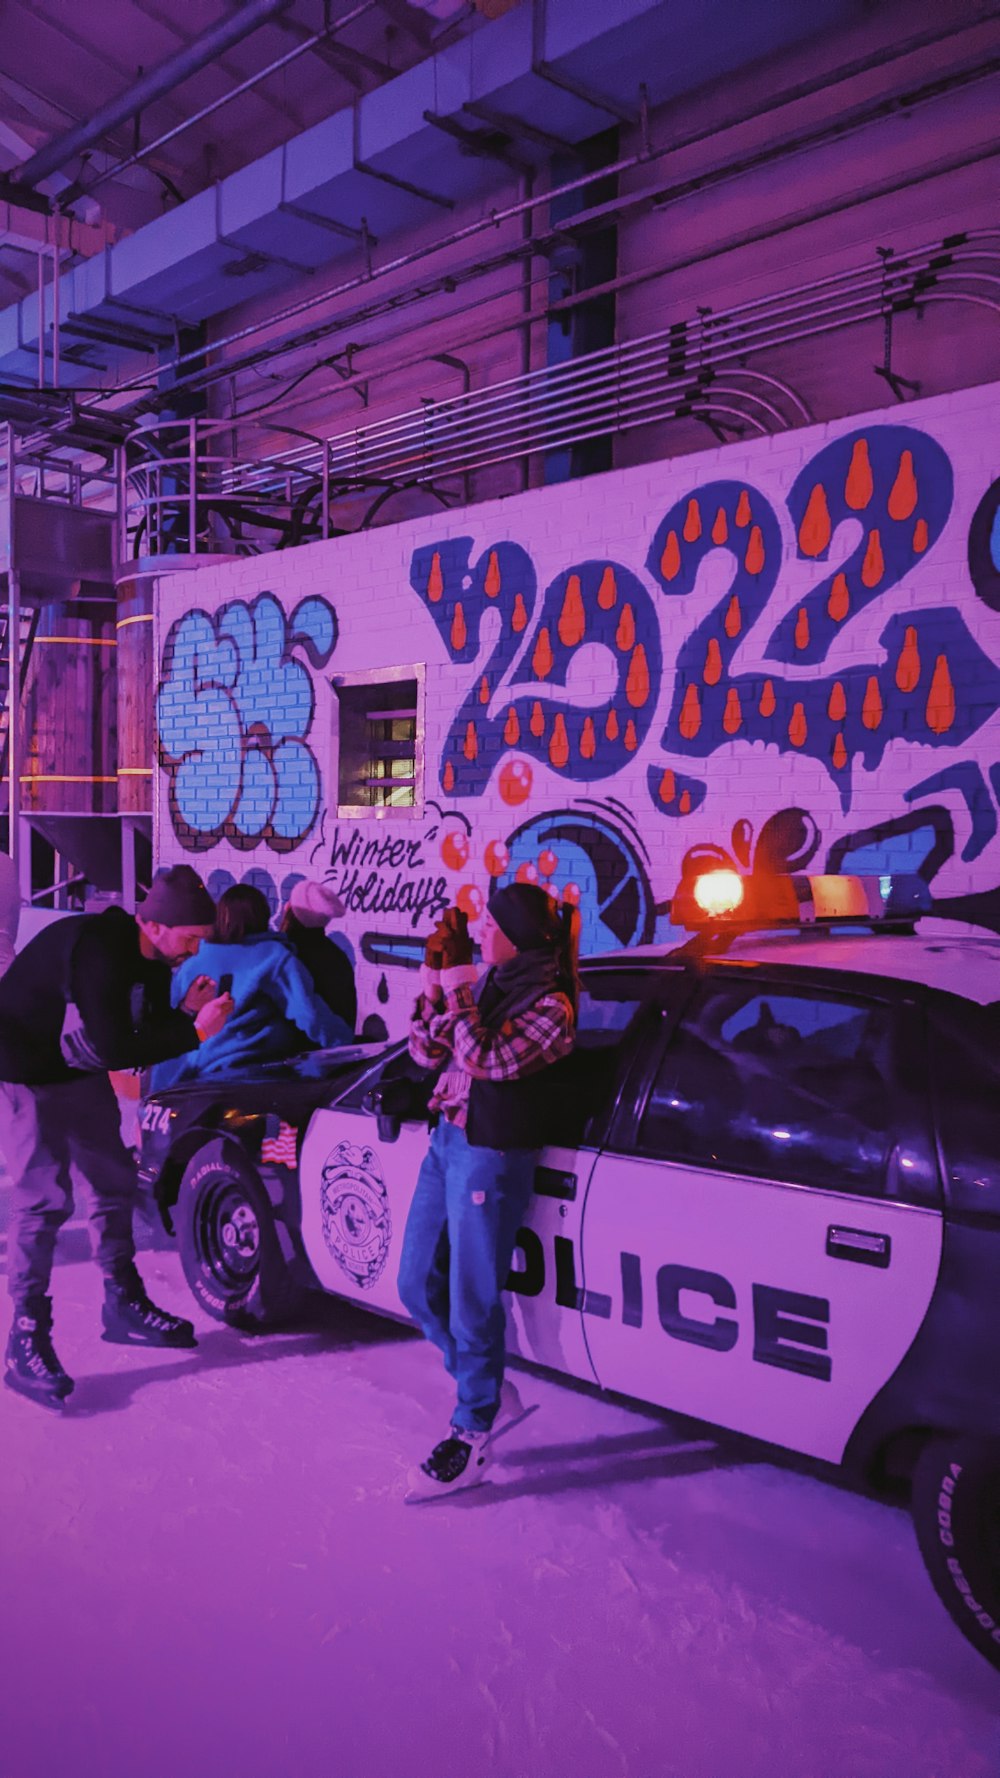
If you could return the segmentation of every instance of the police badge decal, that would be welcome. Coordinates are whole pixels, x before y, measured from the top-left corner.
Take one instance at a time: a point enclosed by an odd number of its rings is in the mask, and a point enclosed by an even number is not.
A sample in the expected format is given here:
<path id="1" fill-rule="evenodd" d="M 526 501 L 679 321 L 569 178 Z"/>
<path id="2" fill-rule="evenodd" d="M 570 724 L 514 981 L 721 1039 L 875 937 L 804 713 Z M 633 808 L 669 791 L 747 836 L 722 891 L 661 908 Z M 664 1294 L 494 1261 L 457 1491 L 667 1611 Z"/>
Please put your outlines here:
<path id="1" fill-rule="evenodd" d="M 387 1194 L 378 1158 L 370 1148 L 341 1141 L 327 1158 L 321 1173 L 321 1210 L 323 1233 L 329 1251 L 347 1277 L 363 1289 L 373 1288 L 384 1270 L 391 1239 L 392 1228 Z"/>

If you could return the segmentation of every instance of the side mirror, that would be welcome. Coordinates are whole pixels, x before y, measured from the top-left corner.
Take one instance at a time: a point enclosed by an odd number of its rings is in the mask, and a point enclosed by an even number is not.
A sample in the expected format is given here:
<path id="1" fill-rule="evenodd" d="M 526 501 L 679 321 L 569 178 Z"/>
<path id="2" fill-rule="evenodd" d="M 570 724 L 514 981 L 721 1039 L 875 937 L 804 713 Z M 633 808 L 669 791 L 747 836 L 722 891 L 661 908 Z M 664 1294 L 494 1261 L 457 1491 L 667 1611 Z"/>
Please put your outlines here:
<path id="1" fill-rule="evenodd" d="M 376 1117 L 379 1140 L 392 1143 L 398 1139 L 401 1127 L 401 1119 L 398 1113 L 390 1110 L 386 1104 L 386 1090 L 382 1084 L 369 1090 L 364 1096 L 362 1102 L 363 1110 Z"/>

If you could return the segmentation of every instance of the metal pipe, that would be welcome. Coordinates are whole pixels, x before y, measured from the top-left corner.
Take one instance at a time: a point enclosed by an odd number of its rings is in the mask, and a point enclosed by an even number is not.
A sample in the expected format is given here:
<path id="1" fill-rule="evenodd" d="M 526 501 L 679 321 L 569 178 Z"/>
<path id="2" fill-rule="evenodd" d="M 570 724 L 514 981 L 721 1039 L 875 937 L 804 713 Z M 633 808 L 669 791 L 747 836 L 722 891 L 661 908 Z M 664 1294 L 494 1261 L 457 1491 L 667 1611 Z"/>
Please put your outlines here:
<path id="1" fill-rule="evenodd" d="M 54 139 L 7 175 L 13 183 L 34 186 L 60 169 L 77 154 L 96 143 L 122 123 L 134 117 L 280 13 L 288 10 L 294 0 L 248 0 L 236 11 L 225 16 L 125 90 L 105 103 L 90 117 Z"/>
<path id="2" fill-rule="evenodd" d="M 37 295 L 38 317 L 37 374 L 37 387 L 41 390 L 45 385 L 45 371 L 44 367 L 45 351 L 44 341 L 45 325 L 45 293 L 44 270 L 44 252 L 39 248 L 37 255 Z"/>
<path id="3" fill-rule="evenodd" d="M 321 30 L 314 33 L 276 60 L 243 81 L 142 148 L 99 173 L 85 188 L 85 195 L 89 195 L 104 183 L 145 160 L 156 151 L 218 111 L 235 98 L 252 89 L 270 76 L 285 69 L 288 65 L 373 9 L 378 0 L 365 0 L 363 4 Z"/>
<path id="4" fill-rule="evenodd" d="M 419 260 L 519 216 L 535 206 L 538 200 L 529 197 L 477 220 L 429 244 L 397 257 L 381 266 L 299 300 L 265 319 L 252 323 L 213 342 L 215 353 L 254 335 L 263 329 L 277 326 L 319 304 L 337 299 L 375 279 L 406 268 Z M 659 198 L 674 201 L 690 189 L 702 190 L 705 182 L 716 183 L 732 175 L 732 168 L 728 163 L 693 181 L 685 182 L 683 187 L 642 188 L 621 195 L 611 204 L 573 217 L 574 227 L 589 217 L 651 204 Z M 645 161 L 657 161 L 674 152 L 674 142 L 660 148 L 628 156 L 611 165 L 587 172 L 546 194 L 549 199 L 571 194 L 602 178 L 612 177 L 633 170 Z M 756 156 L 739 156 L 735 164 L 738 172 L 746 172 L 752 165 L 765 164 L 775 152 L 783 156 L 793 151 L 797 136 L 784 138 L 773 150 L 760 150 Z M 839 135 L 848 127 L 864 127 L 874 107 L 864 107 L 834 127 Z M 956 72 L 958 81 L 984 78 L 982 61 Z M 816 83 L 811 90 L 824 91 L 842 79 L 839 69 Z M 177 356 L 167 368 L 175 369 L 202 356 L 197 351 Z M 125 390 L 141 386 L 147 380 L 142 374 L 118 386 Z M 806 82 L 793 89 L 796 99 L 804 95 Z M 781 96 L 770 99 L 768 109 L 784 102 Z M 928 96 L 937 96 L 941 83 L 937 83 Z M 743 119 L 738 117 L 726 125 L 735 128 Z M 803 138 L 811 139 L 815 130 L 802 131 Z M 703 131 L 690 136 L 692 142 L 702 139 Z M 552 238 L 560 238 L 563 231 L 556 228 Z M 925 95 L 909 95 L 913 103 Z M 273 356 L 275 343 L 271 342 L 268 349 Z M 880 99 L 878 109 L 888 102 Z M 587 291 L 588 298 L 599 292 Z M 232 363 L 225 368 L 231 373 Z"/>
<path id="5" fill-rule="evenodd" d="M 53 358 L 52 379 L 52 386 L 58 389 L 60 369 L 60 291 L 59 287 L 60 269 L 60 247 L 57 239 L 52 248 L 53 258 L 53 333 L 52 354 Z"/>

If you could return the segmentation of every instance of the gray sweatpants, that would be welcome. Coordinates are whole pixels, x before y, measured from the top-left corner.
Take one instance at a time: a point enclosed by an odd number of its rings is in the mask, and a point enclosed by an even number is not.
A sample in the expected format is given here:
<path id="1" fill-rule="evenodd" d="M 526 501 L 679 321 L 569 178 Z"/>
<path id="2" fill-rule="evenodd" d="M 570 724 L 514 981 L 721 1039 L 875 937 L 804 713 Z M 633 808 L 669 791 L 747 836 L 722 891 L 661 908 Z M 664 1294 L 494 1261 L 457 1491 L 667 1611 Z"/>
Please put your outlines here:
<path id="1" fill-rule="evenodd" d="M 0 1146 L 13 1179 L 13 1213 L 8 1245 L 8 1284 L 13 1300 L 47 1292 L 58 1231 L 72 1214 L 74 1186 L 82 1179 L 91 1191 L 91 1235 L 94 1258 L 107 1274 L 134 1258 L 133 1215 L 137 1194 L 136 1167 L 121 1139 L 118 1103 L 107 1076 L 95 1073 L 66 1084 L 40 1086 L 0 1083 Z"/>

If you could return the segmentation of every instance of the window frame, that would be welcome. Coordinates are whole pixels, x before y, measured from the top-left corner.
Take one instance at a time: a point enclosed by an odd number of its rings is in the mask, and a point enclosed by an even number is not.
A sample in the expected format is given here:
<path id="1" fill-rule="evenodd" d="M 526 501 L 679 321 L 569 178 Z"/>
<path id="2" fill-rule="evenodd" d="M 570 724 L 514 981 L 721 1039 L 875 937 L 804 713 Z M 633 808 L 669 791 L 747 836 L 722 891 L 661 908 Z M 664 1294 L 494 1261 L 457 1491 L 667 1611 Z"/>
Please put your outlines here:
<path id="1" fill-rule="evenodd" d="M 617 1152 L 654 1164 L 745 1178 L 792 1190 L 828 1193 L 839 1198 L 903 1204 L 938 1210 L 942 1207 L 942 1181 L 928 1061 L 926 996 L 917 988 L 902 994 L 879 990 L 878 978 L 838 978 L 834 972 L 769 971 L 765 975 L 753 964 L 744 976 L 733 968 L 691 970 L 685 997 L 663 1008 L 657 1038 L 636 1074 L 613 1132 Z M 833 1185 L 783 1178 L 733 1166 L 722 1166 L 684 1156 L 672 1157 L 642 1147 L 639 1137 L 654 1085 L 673 1036 L 700 993 L 726 994 L 738 989 L 750 995 L 823 999 L 885 1009 L 891 1021 L 895 1074 L 889 1085 L 893 1148 L 904 1139 L 921 1154 L 922 1164 L 910 1190 L 891 1192 L 854 1187 L 839 1189 Z"/>
<path id="2" fill-rule="evenodd" d="M 425 663 L 410 663 L 399 666 L 348 672 L 333 675 L 330 682 L 334 694 L 333 781 L 336 787 L 337 820 L 424 819 L 425 808 L 426 668 Z M 344 803 L 341 799 L 343 750 L 341 692 L 395 685 L 415 683 L 415 714 L 413 803 L 405 805 Z"/>

